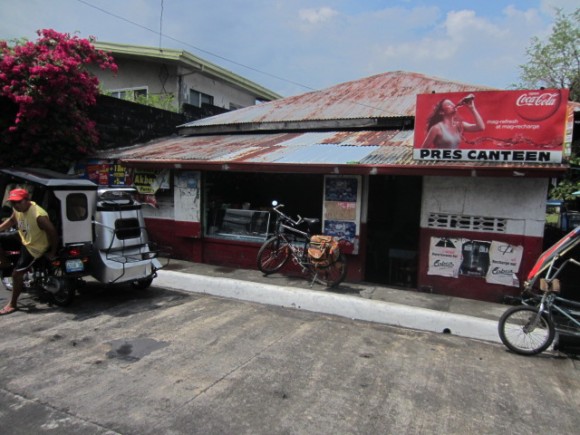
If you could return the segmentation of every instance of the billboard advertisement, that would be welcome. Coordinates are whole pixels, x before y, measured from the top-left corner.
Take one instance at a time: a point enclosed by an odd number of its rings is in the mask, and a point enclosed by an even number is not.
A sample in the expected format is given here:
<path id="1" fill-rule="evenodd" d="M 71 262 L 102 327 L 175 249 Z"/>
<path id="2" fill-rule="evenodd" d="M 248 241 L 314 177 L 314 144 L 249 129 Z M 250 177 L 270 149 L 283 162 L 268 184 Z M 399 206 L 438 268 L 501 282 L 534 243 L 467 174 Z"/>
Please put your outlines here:
<path id="1" fill-rule="evenodd" d="M 534 90 L 463 92 L 423 94 L 417 96 L 413 155 L 415 160 L 432 160 L 487 162 L 504 163 L 508 162 L 545 163 L 562 163 L 563 147 L 566 126 L 568 93 L 567 89 Z"/>

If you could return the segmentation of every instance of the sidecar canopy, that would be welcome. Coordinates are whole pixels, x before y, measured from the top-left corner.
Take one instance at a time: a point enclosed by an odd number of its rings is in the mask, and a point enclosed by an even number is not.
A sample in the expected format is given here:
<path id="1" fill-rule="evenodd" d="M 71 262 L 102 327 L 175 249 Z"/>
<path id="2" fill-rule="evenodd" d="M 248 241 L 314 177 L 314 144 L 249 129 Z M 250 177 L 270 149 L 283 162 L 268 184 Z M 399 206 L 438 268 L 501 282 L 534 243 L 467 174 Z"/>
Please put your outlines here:
<path id="1" fill-rule="evenodd" d="M 88 180 L 46 169 L 30 168 L 15 169 L 11 168 L 0 169 L 0 192 L 3 196 L 2 205 L 3 216 L 10 216 L 11 210 L 7 204 L 8 192 L 14 188 L 19 187 L 27 189 L 31 195 L 31 199 L 45 209 L 56 228 L 61 239 L 62 246 L 77 244 L 92 244 L 92 218 L 95 212 L 98 185 Z"/>

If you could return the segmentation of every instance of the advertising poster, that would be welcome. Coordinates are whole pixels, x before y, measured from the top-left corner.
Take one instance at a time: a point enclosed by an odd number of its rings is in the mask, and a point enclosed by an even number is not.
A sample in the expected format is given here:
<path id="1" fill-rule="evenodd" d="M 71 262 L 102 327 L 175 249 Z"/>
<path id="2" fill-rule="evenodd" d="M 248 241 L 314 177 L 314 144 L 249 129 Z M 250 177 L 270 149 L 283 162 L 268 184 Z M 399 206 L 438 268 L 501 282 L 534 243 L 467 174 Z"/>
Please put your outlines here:
<path id="1" fill-rule="evenodd" d="M 467 276 L 485 279 L 487 283 L 519 287 L 519 282 L 516 275 L 519 271 L 524 246 L 518 246 L 503 242 L 493 241 L 480 241 L 461 238 L 431 237 L 430 243 L 428 275 L 435 275 L 453 278 L 461 276 Z"/>
<path id="2" fill-rule="evenodd" d="M 413 155 L 415 160 L 428 160 L 494 162 L 561 163 L 564 152 L 563 148 L 567 117 L 568 89 L 545 89 L 541 90 L 466 92 L 423 94 L 417 96 Z"/>
<path id="3" fill-rule="evenodd" d="M 516 274 L 519 270 L 523 252 L 523 246 L 516 246 L 505 243 L 495 241 L 491 243 L 489 255 L 490 257 L 490 263 L 486 277 L 488 283 L 519 287 L 519 283 Z"/>
<path id="4" fill-rule="evenodd" d="M 85 178 L 93 182 L 98 185 L 105 186 L 109 186 L 109 180 L 111 165 L 108 161 L 98 160 L 88 160 L 82 163 L 78 163 L 75 168 L 75 172 L 81 175 Z"/>
<path id="5" fill-rule="evenodd" d="M 118 163 L 113 163 L 110 167 L 109 181 L 111 186 L 126 186 L 130 181 L 129 170 L 122 165 Z"/>
<path id="6" fill-rule="evenodd" d="M 486 276 L 489 266 L 489 251 L 491 242 L 483 241 L 479 241 L 464 239 L 463 241 L 461 255 L 462 253 L 462 260 L 459 272 L 462 275 L 480 277 Z"/>
<path id="7" fill-rule="evenodd" d="M 343 239 L 342 249 L 344 253 L 354 254 L 358 254 L 360 219 L 360 200 L 361 180 L 359 176 L 326 176 L 324 186 L 323 233 Z"/>
<path id="8" fill-rule="evenodd" d="M 462 243 L 463 243 L 461 238 L 453 238 L 431 237 L 430 245 L 428 275 L 436 275 L 457 278 L 462 258 L 461 253 Z"/>

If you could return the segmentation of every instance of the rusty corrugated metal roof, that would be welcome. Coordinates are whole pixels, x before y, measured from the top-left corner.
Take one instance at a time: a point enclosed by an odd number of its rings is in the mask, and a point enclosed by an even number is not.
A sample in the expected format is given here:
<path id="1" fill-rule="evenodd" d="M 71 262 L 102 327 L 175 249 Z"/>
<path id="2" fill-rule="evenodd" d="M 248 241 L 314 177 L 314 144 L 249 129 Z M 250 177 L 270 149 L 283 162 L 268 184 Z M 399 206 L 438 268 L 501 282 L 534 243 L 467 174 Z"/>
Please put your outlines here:
<path id="1" fill-rule="evenodd" d="M 209 164 L 230 167 L 262 168 L 269 167 L 281 171 L 290 166 L 294 168 L 317 168 L 335 165 L 342 168 L 341 173 L 372 173 L 376 170 L 387 173 L 394 168 L 398 170 L 405 168 L 418 170 L 422 168 L 442 170 L 449 169 L 467 171 L 478 168 L 489 169 L 515 170 L 528 169 L 557 172 L 565 169 L 566 165 L 518 163 L 419 161 L 413 159 L 413 132 L 408 130 L 379 131 L 280 133 L 196 136 L 181 137 L 175 136 L 151 142 L 147 144 L 106 152 L 101 156 L 111 159 L 117 159 L 127 163 L 154 167 L 201 167 Z"/>
<path id="2" fill-rule="evenodd" d="M 544 164 L 504 162 L 418 161 L 413 159 L 413 131 L 406 129 L 406 123 L 398 122 L 383 129 L 340 130 L 338 126 L 331 131 L 314 131 L 309 121 L 353 119 L 398 118 L 414 118 L 417 94 L 433 92 L 454 92 L 491 89 L 485 87 L 441 80 L 415 73 L 391 72 L 342 84 L 323 90 L 249 107 L 189 123 L 184 129 L 195 135 L 170 137 L 138 146 L 104 152 L 101 157 L 120 160 L 131 166 L 186 168 L 224 170 L 254 170 L 328 173 L 328 171 L 364 174 L 387 173 L 415 174 L 460 172 L 471 176 L 480 170 L 492 174 L 496 169 L 503 174 L 510 170 L 532 172 L 553 175 L 567 169 L 566 164 Z M 291 131 L 286 124 L 301 120 L 307 126 L 300 131 Z M 219 126 L 228 126 L 229 132 L 225 134 Z M 242 124 L 251 127 L 242 131 Z"/>
<path id="3" fill-rule="evenodd" d="M 411 117 L 415 115 L 416 94 L 436 92 L 452 92 L 492 90 L 493 88 L 444 80 L 415 73 L 395 71 L 344 83 L 325 89 L 256 105 L 184 124 L 182 127 L 256 123 L 349 119 Z"/>
<path id="4" fill-rule="evenodd" d="M 347 164 L 359 162 L 381 147 L 401 147 L 404 138 L 408 138 L 408 132 L 402 136 L 396 131 L 358 131 L 356 132 L 322 132 L 227 135 L 192 136 L 183 137 L 176 136 L 155 141 L 143 145 L 104 152 L 103 156 L 113 159 L 151 161 L 175 160 L 192 161 L 208 161 L 224 163 L 277 163 L 310 164 L 314 163 L 329 164 Z M 410 152 L 412 143 L 404 146 Z"/>

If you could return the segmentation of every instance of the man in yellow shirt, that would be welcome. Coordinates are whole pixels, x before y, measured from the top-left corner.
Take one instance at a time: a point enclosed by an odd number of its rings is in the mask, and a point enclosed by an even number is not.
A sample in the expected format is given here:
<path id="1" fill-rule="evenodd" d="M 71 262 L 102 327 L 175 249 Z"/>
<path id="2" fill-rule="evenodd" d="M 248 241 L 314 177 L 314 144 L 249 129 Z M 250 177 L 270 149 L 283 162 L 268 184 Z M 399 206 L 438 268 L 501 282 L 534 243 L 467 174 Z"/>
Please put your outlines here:
<path id="1" fill-rule="evenodd" d="M 0 232 L 16 226 L 20 236 L 23 246 L 20 257 L 12 273 L 13 283 L 12 293 L 10 302 L 0 311 L 0 315 L 10 314 L 17 310 L 17 301 L 23 288 L 23 275 L 32 266 L 34 262 L 45 254 L 50 258 L 55 258 L 58 242 L 58 235 L 45 210 L 29 199 L 27 190 L 19 188 L 11 191 L 8 199 L 11 203 L 13 210 L 12 216 L 0 225 Z"/>

